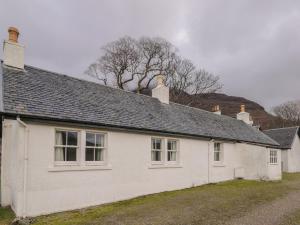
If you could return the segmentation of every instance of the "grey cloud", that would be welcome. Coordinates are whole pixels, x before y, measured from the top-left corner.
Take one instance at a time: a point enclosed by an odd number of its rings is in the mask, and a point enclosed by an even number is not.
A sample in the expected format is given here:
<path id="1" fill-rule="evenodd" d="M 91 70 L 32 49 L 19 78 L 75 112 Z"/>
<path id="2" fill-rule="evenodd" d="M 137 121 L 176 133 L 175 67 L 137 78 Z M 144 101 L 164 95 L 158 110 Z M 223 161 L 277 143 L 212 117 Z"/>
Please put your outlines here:
<path id="1" fill-rule="evenodd" d="M 4 40 L 7 36 L 7 28 L 11 25 L 19 27 L 21 34 L 21 42 L 26 45 L 26 63 L 43 68 L 73 75 L 82 78 L 91 79 L 82 74 L 86 67 L 98 57 L 101 46 L 123 35 L 130 35 L 134 37 L 147 36 L 162 36 L 177 45 L 180 51 L 185 57 L 190 58 L 198 65 L 220 76 L 224 86 L 224 91 L 228 94 L 243 96 L 259 102 L 268 108 L 287 100 L 299 99 L 300 92 L 298 87 L 300 82 L 300 2 L 296 0 L 200 0 L 150 0 L 104 0 L 100 1 L 92 0 L 81 1 L 67 0 L 46 0 L 42 1 L 34 0 L 19 1 L 13 0 L 2 0 L 0 10 L 0 37 Z"/>

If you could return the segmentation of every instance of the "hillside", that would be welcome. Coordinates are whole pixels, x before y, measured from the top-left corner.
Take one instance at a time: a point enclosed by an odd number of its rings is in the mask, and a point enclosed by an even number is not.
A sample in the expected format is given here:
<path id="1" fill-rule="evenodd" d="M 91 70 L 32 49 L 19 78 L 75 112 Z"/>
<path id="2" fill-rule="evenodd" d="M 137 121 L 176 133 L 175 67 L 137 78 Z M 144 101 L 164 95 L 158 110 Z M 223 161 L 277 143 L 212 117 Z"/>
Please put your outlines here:
<path id="1" fill-rule="evenodd" d="M 185 94 L 187 95 L 175 100 L 173 97 L 173 101 L 182 104 L 187 104 L 191 106 L 203 109 L 211 112 L 213 106 L 219 105 L 222 112 L 222 114 L 232 117 L 236 117 L 236 115 L 240 110 L 240 105 L 243 104 L 246 106 L 246 111 L 250 113 L 254 121 L 254 125 L 260 125 L 264 129 L 272 127 L 275 119 L 276 118 L 265 111 L 264 107 L 255 102 L 242 97 L 230 96 L 225 94 L 217 93 L 210 93 L 212 94 L 198 95 L 191 95 Z M 172 95 L 171 98 L 172 100 Z"/>

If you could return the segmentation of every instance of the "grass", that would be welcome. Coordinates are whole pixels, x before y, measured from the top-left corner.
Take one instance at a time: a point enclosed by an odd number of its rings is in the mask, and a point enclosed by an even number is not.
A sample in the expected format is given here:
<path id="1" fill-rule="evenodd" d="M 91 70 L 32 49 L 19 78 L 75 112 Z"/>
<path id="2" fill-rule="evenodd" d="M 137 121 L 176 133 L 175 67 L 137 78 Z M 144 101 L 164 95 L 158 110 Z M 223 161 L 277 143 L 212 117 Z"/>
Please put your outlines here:
<path id="1" fill-rule="evenodd" d="M 53 214 L 46 216 L 41 216 L 34 219 L 34 225 L 94 225 L 98 224 L 113 225 L 121 224 L 124 225 L 137 225 L 152 224 L 150 225 L 185 224 L 197 225 L 206 224 L 223 224 L 230 219 L 234 217 L 239 217 L 258 205 L 271 201 L 284 195 L 292 191 L 300 188 L 300 173 L 296 174 L 284 174 L 284 180 L 276 182 L 252 181 L 240 180 L 208 185 L 176 191 L 159 193 L 136 198 L 129 200 L 78 210 Z"/>
<path id="2" fill-rule="evenodd" d="M 12 210 L 9 208 L 0 208 L 0 225 L 6 225 L 11 223 L 14 218 L 14 214 Z"/>

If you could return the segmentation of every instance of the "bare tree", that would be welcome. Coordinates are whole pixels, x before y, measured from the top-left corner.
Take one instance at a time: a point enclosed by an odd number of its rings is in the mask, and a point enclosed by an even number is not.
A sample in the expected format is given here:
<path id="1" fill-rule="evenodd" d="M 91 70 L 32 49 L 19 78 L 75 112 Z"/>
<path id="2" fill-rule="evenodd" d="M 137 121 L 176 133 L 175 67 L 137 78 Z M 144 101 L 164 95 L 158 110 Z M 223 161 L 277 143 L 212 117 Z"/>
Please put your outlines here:
<path id="1" fill-rule="evenodd" d="M 285 103 L 284 103 L 273 108 L 273 110 L 274 114 L 280 118 L 282 123 L 282 125 L 283 127 L 288 124 L 289 126 L 292 122 L 292 125 L 300 125 L 300 101 L 290 101 Z"/>
<path id="2" fill-rule="evenodd" d="M 145 89 L 149 88 L 152 81 L 159 75 L 167 76 L 174 67 L 175 65 L 175 60 L 177 56 L 176 53 L 176 48 L 172 44 L 165 40 L 161 38 L 144 38 L 139 39 L 139 45 L 142 58 L 139 68 L 138 78 L 137 83 L 137 92 L 140 92 Z"/>
<path id="3" fill-rule="evenodd" d="M 223 87 L 219 82 L 219 78 L 211 74 L 204 70 L 197 69 L 191 61 L 180 57 L 176 48 L 169 42 L 162 38 L 155 38 L 143 37 L 138 40 L 128 37 L 123 37 L 102 47 L 103 54 L 96 62 L 90 65 L 86 72 L 87 74 L 96 78 L 102 83 L 106 85 L 115 86 L 121 89 L 133 90 L 139 93 L 146 89 L 153 88 L 154 79 L 159 75 L 163 75 L 167 84 L 178 98 L 183 94 L 187 93 L 192 94 L 197 94 L 215 92 Z"/>
<path id="4" fill-rule="evenodd" d="M 89 66 L 86 72 L 87 74 L 96 78 L 106 85 L 116 86 L 121 89 L 127 89 L 127 85 L 134 80 L 137 73 L 137 69 L 140 64 L 141 59 L 139 50 L 137 44 L 135 40 L 129 37 L 123 37 L 102 47 L 102 50 L 104 53 L 97 61 Z"/>
<path id="5" fill-rule="evenodd" d="M 187 93 L 191 95 L 201 94 L 208 93 L 213 93 L 221 89 L 222 85 L 219 81 L 219 77 L 212 74 L 203 69 L 197 69 L 191 61 L 186 59 L 177 58 L 174 73 L 168 76 L 168 85 L 171 87 L 173 100 L 175 101 L 183 97 Z"/>

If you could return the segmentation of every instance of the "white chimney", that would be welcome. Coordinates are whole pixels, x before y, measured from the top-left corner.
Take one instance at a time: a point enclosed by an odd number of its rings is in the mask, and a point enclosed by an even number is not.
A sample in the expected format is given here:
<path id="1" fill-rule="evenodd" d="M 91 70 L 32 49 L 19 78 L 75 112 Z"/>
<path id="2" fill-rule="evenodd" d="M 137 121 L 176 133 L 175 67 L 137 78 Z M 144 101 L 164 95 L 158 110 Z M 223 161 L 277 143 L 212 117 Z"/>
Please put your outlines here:
<path id="1" fill-rule="evenodd" d="M 18 43 L 19 32 L 17 28 L 11 27 L 8 30 L 9 35 L 9 39 L 4 41 L 3 49 L 4 61 L 4 65 L 20 69 L 24 69 L 24 46 Z"/>
<path id="2" fill-rule="evenodd" d="M 213 107 L 212 110 L 213 113 L 219 115 L 221 115 L 221 112 L 220 107 L 221 106 L 217 105 Z"/>
<path id="3" fill-rule="evenodd" d="M 162 103 L 169 104 L 169 88 L 165 86 L 164 81 L 164 76 L 162 75 L 158 75 L 156 79 L 157 79 L 157 86 L 153 89 L 152 90 L 152 97 L 159 99 Z"/>
<path id="4" fill-rule="evenodd" d="M 237 114 L 237 119 L 240 120 L 244 121 L 247 124 L 252 126 L 253 124 L 253 122 L 249 113 L 245 111 L 245 105 L 241 105 L 241 108 L 240 113 Z"/>

